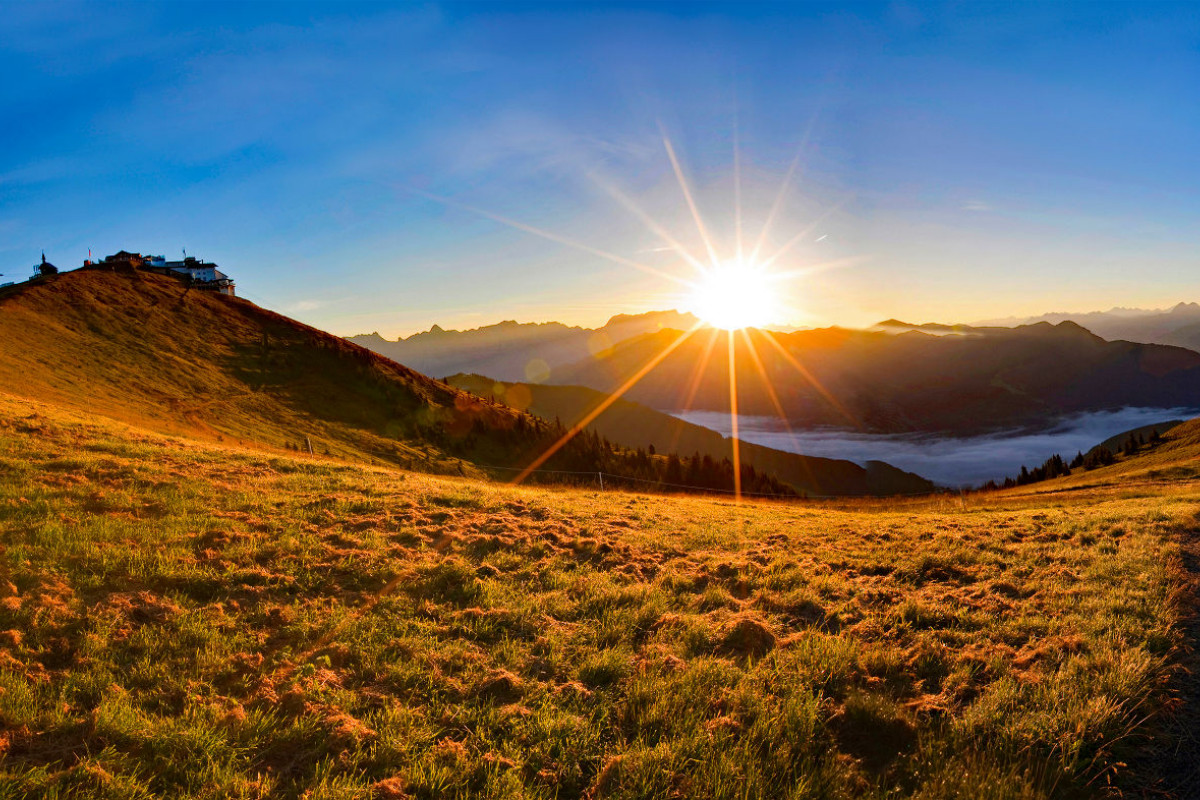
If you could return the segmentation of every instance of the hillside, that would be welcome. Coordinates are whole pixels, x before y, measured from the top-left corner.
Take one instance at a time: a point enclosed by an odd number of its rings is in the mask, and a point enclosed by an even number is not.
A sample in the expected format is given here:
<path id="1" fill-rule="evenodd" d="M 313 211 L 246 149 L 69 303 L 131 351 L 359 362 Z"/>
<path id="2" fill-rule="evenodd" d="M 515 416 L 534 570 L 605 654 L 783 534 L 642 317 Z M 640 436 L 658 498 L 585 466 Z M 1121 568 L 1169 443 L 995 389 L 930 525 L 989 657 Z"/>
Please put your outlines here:
<path id="1" fill-rule="evenodd" d="M 542 379 L 560 367 L 606 350 L 626 339 L 663 329 L 686 329 L 696 323 L 695 317 L 675 311 L 664 311 L 635 315 L 616 315 L 599 329 L 569 327 L 558 322 L 540 323 L 521 323 L 509 321 L 470 330 L 445 330 L 435 324 L 430 330 L 393 341 L 385 339 L 377 333 L 349 337 L 348 340 L 429 375 L 440 377 L 458 373 L 480 373 L 499 380 L 518 381 Z"/>
<path id="2" fill-rule="evenodd" d="M 282 448 L 310 437 L 318 451 L 405 464 L 467 454 L 461 440 L 473 426 L 499 431 L 513 430 L 517 416 L 512 411 L 491 406 L 340 339 L 261 308 L 244 299 L 187 289 L 179 280 L 143 272 L 77 271 L 0 291 L 0 383 L 22 395 L 189 437 L 255 442 Z M 460 434 L 456 437 L 429 436 L 435 428 Z"/>
<path id="3" fill-rule="evenodd" d="M 408 473 L 168 437 L 0 394 L 0 723 L 5 731 L 0 786 L 16 797 L 539 798 L 1084 798 L 1169 794 L 1194 766 L 1169 737 L 1178 655 L 1186 645 L 1180 534 L 1193 529 L 1200 498 L 1195 480 L 1155 495 L 1112 487 L 1039 496 L 996 493 L 979 498 L 787 505 L 506 486 Z"/>
<path id="4" fill-rule="evenodd" d="M 1164 408 L 1200 405 L 1200 353 L 1176 347 L 1105 341 L 1071 322 L 1055 326 L 1045 323 L 1015 328 L 976 329 L 955 335 L 933 335 L 915 330 L 901 334 L 833 328 L 772 335 L 777 347 L 760 331 L 750 332 L 753 349 L 739 336 L 736 341 L 741 413 L 779 416 L 769 386 L 793 425 L 807 427 L 827 425 L 887 433 L 928 432 L 967 434 L 1022 427 L 1044 427 L 1066 414 L 1131 406 Z M 660 409 L 728 410 L 728 375 L 726 358 L 705 358 L 709 335 L 701 332 L 676 349 L 629 393 L 629 399 Z M 590 358 L 555 373 L 550 380 L 607 391 L 675 341 L 680 333 L 665 331 L 620 343 L 607 356 Z M 707 364 L 692 393 L 693 377 L 699 364 Z M 755 364 L 762 361 L 765 381 Z"/>
<path id="5" fill-rule="evenodd" d="M 1149 488 L 1172 488 L 1184 483 L 1200 479 L 1200 417 L 1171 426 L 1161 434 L 1161 442 L 1141 447 L 1136 453 L 1129 455 L 1117 452 L 1115 464 L 1091 470 L 1076 470 L 1071 475 L 1031 485 L 1028 489 L 1035 491 L 1061 491 L 1065 489 L 1092 488 L 1102 486 L 1115 486 L 1124 487 L 1131 491 L 1145 491 Z"/>
<path id="6" fill-rule="evenodd" d="M 0 291 L 0 384 L 19 394 L 169 433 L 218 441 L 250 442 L 278 449 L 304 446 L 306 436 L 316 452 L 443 473 L 481 474 L 472 464 L 518 468 L 526 466 L 563 433 L 504 405 L 488 403 L 334 336 L 306 326 L 240 298 L 188 289 L 175 279 L 138 271 L 79 270 Z M 573 441 L 546 464 L 546 468 L 595 469 L 627 460 L 622 453 L 599 453 L 593 442 Z"/>
<path id="7" fill-rule="evenodd" d="M 929 481 L 880 461 L 870 462 L 866 468 L 849 461 L 799 455 L 744 442 L 738 448 L 742 461 L 774 476 L 809 496 L 833 495 L 908 494 L 930 491 L 933 487 Z M 685 456 L 697 453 L 719 459 L 732 458 L 732 441 L 720 434 L 634 402 L 617 400 L 598 416 L 587 428 L 627 448 L 654 449 L 661 453 L 677 452 Z M 446 379 L 448 383 L 482 397 L 492 397 L 547 420 L 561 419 L 564 424 L 571 425 L 582 419 L 605 400 L 606 394 L 584 387 L 500 382 L 478 375 L 454 375 Z"/>
<path id="8" fill-rule="evenodd" d="M 1149 438 L 1156 434 L 1161 435 L 1187 421 L 1180 419 L 1174 419 L 1133 428 L 1111 436 L 1093 447 L 1088 453 L 1102 449 L 1106 449 L 1113 453 L 1117 453 L 1124 447 L 1131 437 L 1139 437 L 1144 440 Z"/>

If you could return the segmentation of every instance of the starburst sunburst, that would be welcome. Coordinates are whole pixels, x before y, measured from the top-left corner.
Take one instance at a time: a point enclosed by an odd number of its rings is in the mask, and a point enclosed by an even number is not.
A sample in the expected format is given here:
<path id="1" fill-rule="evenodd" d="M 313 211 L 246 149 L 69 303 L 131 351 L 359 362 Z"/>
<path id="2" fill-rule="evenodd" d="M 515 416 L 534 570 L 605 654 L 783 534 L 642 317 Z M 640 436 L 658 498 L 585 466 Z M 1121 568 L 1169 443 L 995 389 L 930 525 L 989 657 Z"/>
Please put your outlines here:
<path id="1" fill-rule="evenodd" d="M 617 188 L 593 176 L 603 189 L 634 215 L 695 273 L 684 277 L 457 201 L 416 190 L 418 194 L 441 203 L 476 213 L 511 227 L 668 280 L 683 287 L 678 303 L 701 319 L 699 323 L 675 339 L 635 370 L 614 393 L 572 422 L 565 434 L 524 468 L 513 482 L 519 483 L 544 464 L 570 440 L 706 325 L 712 334 L 694 368 L 685 405 L 690 406 L 708 363 L 718 335 L 724 334 L 728 347 L 729 407 L 731 418 L 731 450 L 736 500 L 741 501 L 740 450 L 738 415 L 737 347 L 734 336 L 740 334 L 780 416 L 786 418 L 762 360 L 750 336 L 751 329 L 781 321 L 786 311 L 781 302 L 783 283 L 820 270 L 851 263 L 844 261 L 780 270 L 774 266 L 794 246 L 813 232 L 835 207 L 768 256 L 762 253 L 798 168 L 799 157 L 791 163 L 779 187 L 773 205 L 749 254 L 743 253 L 740 161 L 735 130 L 734 179 L 736 247 L 732 256 L 724 259 L 710 236 L 671 141 L 663 131 L 662 142 L 685 203 L 693 219 L 707 259 L 690 251 L 680 240 Z M 760 334 L 780 355 L 784 363 L 792 367 L 824 397 L 838 408 L 843 408 L 802 363 L 766 330 Z"/>
<path id="2" fill-rule="evenodd" d="M 777 321 L 780 311 L 775 277 L 761 265 L 734 259 L 703 272 L 694 282 L 690 292 L 683 302 L 684 307 L 711 326 L 726 330 L 734 330 L 761 326 Z"/>

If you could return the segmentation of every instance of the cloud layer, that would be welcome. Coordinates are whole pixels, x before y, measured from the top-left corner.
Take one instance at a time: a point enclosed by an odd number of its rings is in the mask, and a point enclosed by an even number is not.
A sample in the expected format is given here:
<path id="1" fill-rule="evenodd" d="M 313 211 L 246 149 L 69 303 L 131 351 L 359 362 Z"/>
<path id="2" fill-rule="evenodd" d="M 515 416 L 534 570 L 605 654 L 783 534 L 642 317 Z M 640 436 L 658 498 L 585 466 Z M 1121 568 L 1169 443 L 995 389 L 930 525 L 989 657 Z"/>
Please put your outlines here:
<path id="1" fill-rule="evenodd" d="M 1014 431 L 964 438 L 899 435 L 872 435 L 837 429 L 788 432 L 778 419 L 767 417 L 740 417 L 740 436 L 745 441 L 812 456 L 847 459 L 861 464 L 869 460 L 880 460 L 919 474 L 945 487 L 976 486 L 988 481 L 1017 475 L 1022 465 L 1034 467 L 1057 453 L 1069 458 L 1127 430 L 1172 419 L 1189 419 L 1200 415 L 1200 409 L 1176 408 L 1172 409 L 1126 408 L 1115 411 L 1098 412 L 1065 418 L 1050 430 L 1034 433 Z M 729 414 L 705 411 L 677 413 L 680 418 L 729 435 L 731 430 Z"/>

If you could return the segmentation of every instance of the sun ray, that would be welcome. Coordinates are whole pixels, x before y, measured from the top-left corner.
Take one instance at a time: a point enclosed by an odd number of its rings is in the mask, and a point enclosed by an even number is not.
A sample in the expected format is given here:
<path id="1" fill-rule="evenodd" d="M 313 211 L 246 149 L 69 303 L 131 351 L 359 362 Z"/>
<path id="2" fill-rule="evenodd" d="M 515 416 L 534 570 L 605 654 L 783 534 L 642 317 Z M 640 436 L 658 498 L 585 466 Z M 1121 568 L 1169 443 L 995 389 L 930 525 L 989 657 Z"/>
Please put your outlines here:
<path id="1" fill-rule="evenodd" d="M 635 385 L 650 371 L 687 340 L 701 327 L 703 323 L 698 323 L 683 333 L 657 355 L 648 361 L 618 389 L 605 397 L 594 409 L 577 422 L 571 426 L 569 430 L 513 479 L 512 484 L 518 484 L 540 467 L 597 417 Z"/>
<path id="2" fill-rule="evenodd" d="M 704 371 L 716 343 L 719 333 L 717 328 L 709 328 L 710 335 L 701 359 L 693 368 L 693 374 L 683 403 L 681 407 L 686 410 L 690 410 L 692 402 L 697 394 Z"/>
<path id="3" fill-rule="evenodd" d="M 822 385 L 810 371 L 778 342 L 772 332 L 759 329 L 766 339 L 780 354 L 794 368 L 841 414 L 857 428 L 862 429 L 862 425 L 856 417 Z"/>
<path id="4" fill-rule="evenodd" d="M 652 233 L 658 236 L 672 249 L 702 273 L 706 268 L 702 262 L 698 259 L 681 243 L 676 239 L 660 224 L 639 207 L 634 201 L 610 183 L 593 174 L 588 176 L 601 188 L 642 221 Z"/>
<path id="5" fill-rule="evenodd" d="M 705 225 L 691 193 L 672 144 L 664 129 L 660 126 L 663 142 L 672 165 L 675 175 L 696 223 L 701 237 L 714 267 L 720 262 L 709 236 Z"/>
<path id="6" fill-rule="evenodd" d="M 778 191 L 771 209 L 749 258 L 750 262 L 756 262 L 776 217 L 781 208 L 793 176 L 797 169 L 802 155 L 798 153 L 791 163 Z"/>
<path id="7" fill-rule="evenodd" d="M 791 435 L 792 430 L 777 394 L 774 389 L 764 364 L 750 335 L 750 329 L 741 329 L 740 333 L 747 347 L 748 352 L 760 376 L 762 383 L 768 394 L 769 398 L 785 426 Z"/>
<path id="8" fill-rule="evenodd" d="M 789 438 L 795 439 L 796 434 L 789 421 L 767 372 L 763 361 L 752 338 L 750 330 L 744 329 L 740 331 L 745 343 L 750 357 L 756 368 L 763 386 L 766 390 L 769 398 L 788 434 Z M 817 487 L 818 483 L 807 457 L 801 456 L 801 465 L 808 475 L 813 487 Z"/>
<path id="9" fill-rule="evenodd" d="M 731 426 L 731 442 L 735 501 L 736 505 L 741 503 L 742 484 L 740 470 L 740 451 L 736 360 L 734 330 L 727 331 L 728 353 L 729 391 Z"/>
<path id="10" fill-rule="evenodd" d="M 786 271 L 774 271 L 770 273 L 770 279 L 774 282 L 787 279 L 810 276 L 826 271 L 854 266 L 863 263 L 868 260 L 868 256 L 853 256 L 809 265 Z"/>
<path id="11" fill-rule="evenodd" d="M 792 161 L 776 195 L 774 202 L 762 229 L 750 258 L 751 262 L 756 261 L 777 215 L 781 208 L 793 177 L 797 169 L 804 151 L 812 134 L 818 116 L 814 114 L 809 121 L 797 150 L 797 154 Z"/>
<path id="12" fill-rule="evenodd" d="M 606 259 L 625 266 L 629 266 L 663 279 L 691 287 L 693 282 L 613 253 L 608 252 L 554 233 L 503 216 L 483 209 L 440 196 L 412 187 L 406 187 L 410 192 L 450 207 L 468 211 L 508 226 L 587 253 Z"/>
<path id="13" fill-rule="evenodd" d="M 681 406 L 682 410 L 690 410 L 693 401 L 697 393 L 718 338 L 720 332 L 714 328 L 709 328 L 709 337 L 699 361 L 693 365 L 693 373 L 687 389 L 685 398 Z M 679 426 L 672 441 L 670 451 L 676 450 L 683 427 Z"/>
<path id="14" fill-rule="evenodd" d="M 831 215 L 845 205 L 848 200 L 843 200 L 828 209 L 810 225 L 796 235 L 771 256 L 761 263 L 765 267 L 769 266 L 781 257 L 804 238 L 809 235 L 823 222 Z"/>
<path id="15" fill-rule="evenodd" d="M 741 181 L 740 132 L 739 117 L 735 99 L 735 106 L 733 130 L 733 156 L 735 223 L 736 257 L 740 263 L 743 259 L 744 254 L 742 210 Z"/>

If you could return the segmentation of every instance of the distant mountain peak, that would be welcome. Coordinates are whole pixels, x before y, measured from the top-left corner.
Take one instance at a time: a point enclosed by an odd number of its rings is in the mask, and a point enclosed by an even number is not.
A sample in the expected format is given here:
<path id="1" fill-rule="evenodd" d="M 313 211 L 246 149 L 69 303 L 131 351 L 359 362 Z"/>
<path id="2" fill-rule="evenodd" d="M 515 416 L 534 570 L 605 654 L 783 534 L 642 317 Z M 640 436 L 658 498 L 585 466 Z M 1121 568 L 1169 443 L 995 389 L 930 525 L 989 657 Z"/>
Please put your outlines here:
<path id="1" fill-rule="evenodd" d="M 656 321 L 663 325 L 663 320 L 667 320 L 671 323 L 667 327 L 677 327 L 681 325 L 685 327 L 690 327 L 696 323 L 697 319 L 691 312 L 681 312 L 676 309 L 653 311 L 636 314 L 617 314 L 610 317 L 603 327 L 610 327 L 639 322 Z"/>
<path id="2" fill-rule="evenodd" d="M 384 342 L 386 341 L 377 330 L 368 334 L 360 334 L 352 338 L 363 341 Z"/>
<path id="3" fill-rule="evenodd" d="M 1092 339 L 1103 341 L 1102 337 L 1095 335 L 1092 331 L 1072 320 L 1065 320 L 1053 326 L 1056 331 L 1063 333 L 1079 335 Z"/>
<path id="4" fill-rule="evenodd" d="M 427 374 L 447 375 L 464 372 L 485 373 L 494 379 L 513 380 L 528 380 L 527 368 L 534 362 L 543 362 L 552 369 L 577 362 L 595 352 L 630 338 L 670 330 L 687 330 L 696 324 L 695 316 L 676 310 L 632 314 L 619 314 L 612 317 L 605 326 L 595 329 L 568 326 L 560 322 L 518 322 L 512 319 L 465 330 L 446 330 L 435 324 L 428 330 L 393 341 L 371 336 L 351 336 L 350 340 Z"/>
<path id="5" fill-rule="evenodd" d="M 1085 334 L 1089 337 L 1096 337 L 1093 333 L 1085 327 L 1070 319 L 1055 323 L 1044 320 L 1029 324 L 1019 326 L 1014 330 L 1023 330 L 1049 334 L 1053 333 L 1064 334 Z"/>
<path id="6" fill-rule="evenodd" d="M 1061 330 L 1071 331 L 1076 330 L 1087 332 L 1087 329 L 1083 326 L 1072 320 L 1064 320 L 1053 326 L 1054 327 Z"/>

